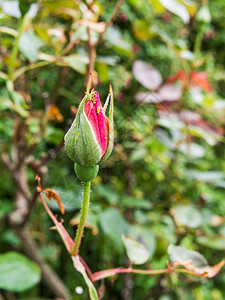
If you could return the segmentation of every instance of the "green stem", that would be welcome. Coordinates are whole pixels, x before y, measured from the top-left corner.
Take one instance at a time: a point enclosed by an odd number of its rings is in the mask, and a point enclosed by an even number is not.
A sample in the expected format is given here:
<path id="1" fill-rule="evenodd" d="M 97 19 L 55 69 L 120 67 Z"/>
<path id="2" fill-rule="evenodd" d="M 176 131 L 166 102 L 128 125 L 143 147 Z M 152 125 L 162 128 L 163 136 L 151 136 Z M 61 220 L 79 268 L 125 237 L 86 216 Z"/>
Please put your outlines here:
<path id="1" fill-rule="evenodd" d="M 80 248 L 81 241 L 83 234 L 84 228 L 89 206 L 90 192 L 91 181 L 88 181 L 83 183 L 83 198 L 81 212 L 80 220 L 75 240 L 74 246 L 71 252 L 71 255 L 77 255 L 79 251 L 79 246 Z"/>
<path id="2" fill-rule="evenodd" d="M 204 31 L 201 25 L 197 33 L 194 45 L 194 53 L 196 56 L 197 58 L 200 55 L 202 42 L 203 37 L 204 33 Z"/>
<path id="3" fill-rule="evenodd" d="M 10 60 L 8 76 L 10 80 L 12 80 L 14 68 L 15 66 L 15 62 L 18 54 L 19 44 L 19 40 L 21 35 L 23 31 L 23 27 L 26 15 L 25 14 L 22 18 L 21 16 L 18 26 L 18 31 L 14 44 L 11 56 L 11 60 Z"/>
<path id="4" fill-rule="evenodd" d="M 14 73 L 13 77 L 12 75 L 12 80 L 14 81 L 23 74 L 28 71 L 34 69 L 49 65 L 50 64 L 51 64 L 55 61 L 42 61 L 40 62 L 34 63 L 16 70 Z"/>

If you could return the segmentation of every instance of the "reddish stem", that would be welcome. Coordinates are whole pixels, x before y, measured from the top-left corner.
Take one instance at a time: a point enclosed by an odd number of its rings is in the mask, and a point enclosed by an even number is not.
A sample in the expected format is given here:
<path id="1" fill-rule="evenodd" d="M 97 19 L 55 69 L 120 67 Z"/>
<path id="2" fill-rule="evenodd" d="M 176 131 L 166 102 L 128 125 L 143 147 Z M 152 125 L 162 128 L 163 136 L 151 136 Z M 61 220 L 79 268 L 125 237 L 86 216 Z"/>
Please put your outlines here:
<path id="1" fill-rule="evenodd" d="M 96 272 L 92 274 L 92 278 L 93 282 L 97 281 L 101 279 L 115 275 L 121 273 L 132 273 L 139 274 L 152 275 L 163 274 L 171 272 L 171 270 L 167 268 L 168 269 L 151 270 L 147 270 L 128 268 L 114 268 L 116 269 L 101 270 L 103 271 Z"/>

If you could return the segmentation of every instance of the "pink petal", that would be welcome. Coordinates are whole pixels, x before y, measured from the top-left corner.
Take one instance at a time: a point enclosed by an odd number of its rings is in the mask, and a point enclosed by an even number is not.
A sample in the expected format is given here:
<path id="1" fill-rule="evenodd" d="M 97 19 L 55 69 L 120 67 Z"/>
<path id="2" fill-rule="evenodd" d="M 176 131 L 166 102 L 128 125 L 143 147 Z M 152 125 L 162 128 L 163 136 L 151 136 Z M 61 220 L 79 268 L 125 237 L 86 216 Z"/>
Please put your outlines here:
<path id="1" fill-rule="evenodd" d="M 91 124 L 93 130 L 95 134 L 95 136 L 99 145 L 101 145 L 101 141 L 99 129 L 97 113 L 96 112 L 95 106 L 92 100 L 88 100 L 85 104 L 84 109 L 86 115 L 88 119 Z"/>
<path id="2" fill-rule="evenodd" d="M 96 92 L 94 93 L 95 97 L 95 107 L 97 115 L 101 142 L 102 153 L 102 157 L 101 158 L 103 157 L 107 149 L 108 145 L 109 126 L 109 123 L 107 117 L 106 117 L 101 104 L 98 92 Z"/>
<path id="3" fill-rule="evenodd" d="M 103 157 L 107 149 L 108 145 L 109 124 L 108 120 L 102 108 L 101 102 L 100 101 L 99 94 L 96 92 L 93 93 L 95 100 L 88 100 L 85 104 L 84 110 L 87 117 L 89 121 L 90 122 L 96 137 L 97 141 L 99 145 L 102 150 L 101 158 Z"/>

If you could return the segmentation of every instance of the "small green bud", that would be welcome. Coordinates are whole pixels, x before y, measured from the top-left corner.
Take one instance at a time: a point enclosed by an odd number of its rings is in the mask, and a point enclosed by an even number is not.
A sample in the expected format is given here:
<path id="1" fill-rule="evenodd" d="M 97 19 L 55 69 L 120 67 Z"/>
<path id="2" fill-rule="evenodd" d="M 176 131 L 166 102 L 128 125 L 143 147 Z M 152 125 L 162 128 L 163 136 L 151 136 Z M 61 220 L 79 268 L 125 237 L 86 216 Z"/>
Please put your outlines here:
<path id="1" fill-rule="evenodd" d="M 197 13 L 196 18 L 197 21 L 204 24 L 209 24 L 211 21 L 211 16 L 208 5 L 206 4 L 204 4 L 199 10 Z"/>
<path id="2" fill-rule="evenodd" d="M 99 165 L 89 166 L 83 166 L 76 163 L 74 165 L 74 169 L 77 176 L 82 182 L 85 182 L 93 180 L 97 175 L 99 170 Z"/>

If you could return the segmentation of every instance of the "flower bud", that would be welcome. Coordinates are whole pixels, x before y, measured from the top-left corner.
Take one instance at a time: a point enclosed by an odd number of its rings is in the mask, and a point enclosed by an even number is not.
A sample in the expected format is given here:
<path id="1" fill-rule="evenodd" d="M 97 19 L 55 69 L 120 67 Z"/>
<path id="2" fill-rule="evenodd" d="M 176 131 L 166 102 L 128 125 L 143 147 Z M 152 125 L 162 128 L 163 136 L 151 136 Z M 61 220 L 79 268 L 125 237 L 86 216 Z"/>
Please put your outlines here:
<path id="1" fill-rule="evenodd" d="M 211 21 L 211 16 L 208 5 L 206 3 L 201 7 L 200 8 L 198 12 L 197 11 L 196 20 L 199 22 L 205 24 L 209 24 Z"/>
<path id="2" fill-rule="evenodd" d="M 90 167 L 94 166 L 106 160 L 112 152 L 114 135 L 113 124 L 113 92 L 110 84 L 110 92 L 103 108 L 101 104 L 98 92 L 92 90 L 91 93 L 87 92 L 79 106 L 76 117 L 65 137 L 65 151 L 69 158 L 79 165 L 79 166 Z M 109 114 L 108 118 L 105 113 L 110 100 Z"/>

